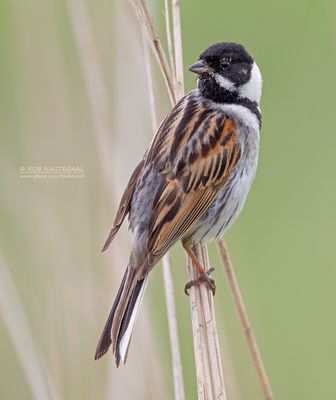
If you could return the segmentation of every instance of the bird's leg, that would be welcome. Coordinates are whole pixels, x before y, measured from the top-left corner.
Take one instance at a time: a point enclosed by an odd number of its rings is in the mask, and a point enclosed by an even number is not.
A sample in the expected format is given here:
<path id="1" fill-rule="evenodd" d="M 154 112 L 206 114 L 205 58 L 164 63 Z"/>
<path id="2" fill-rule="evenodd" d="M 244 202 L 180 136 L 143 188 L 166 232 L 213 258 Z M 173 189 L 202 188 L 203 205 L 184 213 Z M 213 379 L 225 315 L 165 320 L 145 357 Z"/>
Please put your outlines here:
<path id="1" fill-rule="evenodd" d="M 192 286 L 197 285 L 203 282 L 205 282 L 215 296 L 215 290 L 216 288 L 214 280 L 210 277 L 210 274 L 214 271 L 213 267 L 206 271 L 205 270 L 198 259 L 191 247 L 191 245 L 190 241 L 182 241 L 182 245 L 192 260 L 194 265 L 195 265 L 199 273 L 199 277 L 190 281 L 186 283 L 185 288 L 184 290 L 187 295 L 189 295 L 189 290 Z"/>

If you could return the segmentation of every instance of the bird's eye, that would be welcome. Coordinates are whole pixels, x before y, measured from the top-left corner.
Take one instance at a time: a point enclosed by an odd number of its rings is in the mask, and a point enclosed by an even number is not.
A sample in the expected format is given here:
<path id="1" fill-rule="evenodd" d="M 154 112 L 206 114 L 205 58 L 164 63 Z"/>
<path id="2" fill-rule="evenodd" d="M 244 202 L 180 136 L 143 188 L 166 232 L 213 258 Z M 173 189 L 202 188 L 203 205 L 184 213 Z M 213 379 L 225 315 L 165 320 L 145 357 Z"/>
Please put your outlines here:
<path id="1" fill-rule="evenodd" d="M 221 59 L 220 62 L 220 66 L 222 70 L 223 70 L 227 69 L 230 65 L 230 61 L 232 60 L 225 58 L 223 59 Z"/>

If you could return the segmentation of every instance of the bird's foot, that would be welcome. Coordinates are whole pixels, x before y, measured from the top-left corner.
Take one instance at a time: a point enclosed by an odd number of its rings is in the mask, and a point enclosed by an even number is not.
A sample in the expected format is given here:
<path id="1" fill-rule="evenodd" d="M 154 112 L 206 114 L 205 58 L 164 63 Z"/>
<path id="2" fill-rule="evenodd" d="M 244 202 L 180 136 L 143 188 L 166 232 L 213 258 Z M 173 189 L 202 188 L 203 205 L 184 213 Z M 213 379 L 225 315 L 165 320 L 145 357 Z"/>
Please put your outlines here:
<path id="1" fill-rule="evenodd" d="M 184 290 L 187 296 L 188 295 L 189 297 L 189 289 L 193 286 L 198 285 L 203 282 L 207 285 L 210 290 L 212 291 L 213 295 L 215 295 L 216 285 L 215 286 L 215 281 L 210 276 L 212 272 L 213 272 L 215 268 L 211 267 L 209 270 L 201 274 L 200 275 L 197 279 L 192 280 L 186 283 Z"/>

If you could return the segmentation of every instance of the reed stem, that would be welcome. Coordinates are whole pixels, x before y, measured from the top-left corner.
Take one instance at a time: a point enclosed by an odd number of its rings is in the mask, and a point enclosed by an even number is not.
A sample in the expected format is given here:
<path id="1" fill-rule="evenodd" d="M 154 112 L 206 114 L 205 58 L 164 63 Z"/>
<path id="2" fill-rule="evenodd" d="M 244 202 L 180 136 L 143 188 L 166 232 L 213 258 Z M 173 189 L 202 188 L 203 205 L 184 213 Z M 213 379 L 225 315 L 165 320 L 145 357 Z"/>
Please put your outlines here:
<path id="1" fill-rule="evenodd" d="M 223 376 L 213 302 L 212 293 L 206 285 L 202 284 L 197 287 L 192 287 L 190 291 L 190 300 L 194 343 L 198 396 L 199 399 L 217 399 L 226 400 L 225 388 Z M 183 63 L 180 15 L 180 4 L 178 0 L 172 0 L 172 6 L 175 58 L 175 81 L 173 76 L 173 72 L 167 70 L 169 65 L 165 54 L 162 50 L 162 46 L 160 42 L 154 22 L 150 14 L 145 0 L 139 0 L 139 3 L 132 2 L 134 8 L 140 23 L 144 28 L 163 75 L 172 104 L 173 106 L 184 94 Z M 206 247 L 202 245 L 196 245 L 194 250 L 203 266 L 208 266 L 208 255 Z M 189 280 L 197 278 L 198 274 L 190 259 L 188 259 Z M 166 24 L 170 19 L 166 17 Z M 167 32 L 170 30 L 166 27 Z"/>
<path id="2" fill-rule="evenodd" d="M 247 311 L 240 289 L 236 275 L 232 264 L 226 244 L 223 238 L 217 239 L 217 244 L 222 263 L 227 281 L 229 285 L 236 309 L 247 343 L 260 384 L 263 394 L 264 400 L 274 400 L 274 398 L 270 384 L 257 342 L 251 325 Z"/>
<path id="3" fill-rule="evenodd" d="M 169 255 L 167 253 L 163 258 L 162 262 L 163 266 L 163 278 L 165 290 L 167 314 L 170 340 L 170 344 L 173 368 L 173 376 L 175 400 L 185 400 L 184 390 L 184 386 L 182 368 L 178 336 L 176 312 L 173 283 L 171 271 Z M 154 90 L 153 89 L 153 78 L 150 57 L 145 39 L 145 35 L 143 33 L 143 39 L 144 55 L 147 77 L 149 100 L 152 125 L 153 132 L 157 131 L 158 123 L 156 113 Z"/>

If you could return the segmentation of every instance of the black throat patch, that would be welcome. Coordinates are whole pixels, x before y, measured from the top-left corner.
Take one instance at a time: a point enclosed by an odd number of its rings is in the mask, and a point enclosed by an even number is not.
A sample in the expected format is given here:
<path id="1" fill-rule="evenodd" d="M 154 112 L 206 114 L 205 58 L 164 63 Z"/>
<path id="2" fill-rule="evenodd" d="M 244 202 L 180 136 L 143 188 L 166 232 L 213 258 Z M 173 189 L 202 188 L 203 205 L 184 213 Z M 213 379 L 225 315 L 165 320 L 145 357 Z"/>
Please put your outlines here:
<path id="1" fill-rule="evenodd" d="M 249 99 L 244 97 L 240 97 L 237 92 L 230 91 L 226 89 L 219 85 L 213 77 L 209 75 L 202 75 L 199 77 L 198 88 L 202 96 L 219 104 L 234 104 L 241 105 L 249 109 L 257 118 L 259 123 L 259 127 L 261 128 L 262 118 L 258 103 Z"/>

